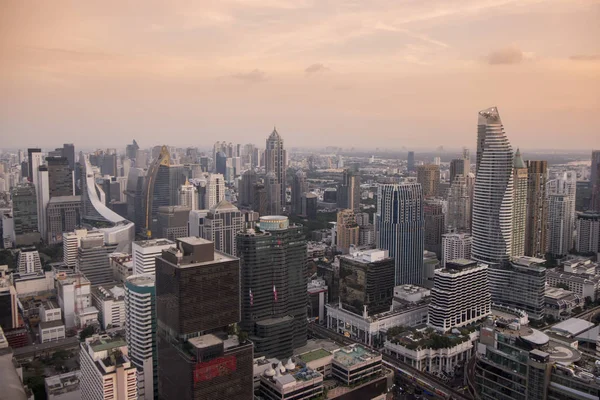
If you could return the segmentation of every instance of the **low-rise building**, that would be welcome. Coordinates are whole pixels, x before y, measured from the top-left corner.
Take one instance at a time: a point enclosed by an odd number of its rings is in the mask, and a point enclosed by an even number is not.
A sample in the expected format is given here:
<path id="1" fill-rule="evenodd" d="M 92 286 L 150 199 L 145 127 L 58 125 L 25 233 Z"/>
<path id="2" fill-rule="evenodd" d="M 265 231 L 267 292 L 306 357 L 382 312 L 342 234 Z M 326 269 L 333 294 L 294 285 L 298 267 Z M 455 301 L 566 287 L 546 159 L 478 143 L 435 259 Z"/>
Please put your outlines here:
<path id="1" fill-rule="evenodd" d="M 78 370 L 45 378 L 45 389 L 48 400 L 78 400 L 82 398 L 81 396 L 80 383 L 81 372 Z"/>
<path id="2" fill-rule="evenodd" d="M 545 310 L 545 315 L 550 316 L 558 320 L 563 320 L 569 318 L 573 309 L 581 306 L 584 304 L 584 300 L 577 294 L 571 291 L 562 288 L 550 287 L 546 287 L 545 292 L 544 304 Z"/>
<path id="3" fill-rule="evenodd" d="M 52 320 L 54 321 L 43 322 L 43 321 L 39 323 L 38 327 L 39 343 L 44 343 L 48 342 L 61 340 L 66 337 L 65 326 L 62 320 Z"/>
<path id="4" fill-rule="evenodd" d="M 54 280 L 54 284 L 57 293 L 58 303 L 61 309 L 64 319 L 66 328 L 69 329 L 76 327 L 83 328 L 83 325 L 78 325 L 82 320 L 78 315 L 87 309 L 92 308 L 91 287 L 89 280 L 79 273 L 72 275 L 62 273 L 55 276 Z M 83 318 L 85 322 L 89 318 Z"/>
<path id="5" fill-rule="evenodd" d="M 114 280 L 120 283 L 124 283 L 129 276 L 133 275 L 133 262 L 131 254 L 117 252 L 109 255 L 109 264 L 112 270 Z"/>
<path id="6" fill-rule="evenodd" d="M 103 329 L 107 329 L 117 327 L 125 327 L 125 290 L 122 284 L 118 285 L 100 285 L 92 288 L 92 302 L 99 312 L 99 321 Z"/>
<path id="7" fill-rule="evenodd" d="M 354 344 L 347 347 L 344 347 L 334 352 L 332 363 L 332 375 L 346 385 L 353 385 L 381 374 L 383 370 L 382 367 L 382 354 L 374 352 L 363 346 L 358 344 Z"/>
<path id="8" fill-rule="evenodd" d="M 319 373 L 301 364 L 295 364 L 290 358 L 285 365 L 280 361 L 275 364 L 268 363 L 272 366 L 264 371 L 260 378 L 259 394 L 262 398 L 270 400 L 286 400 L 299 399 L 308 400 L 321 398 L 323 393 L 323 376 Z"/>

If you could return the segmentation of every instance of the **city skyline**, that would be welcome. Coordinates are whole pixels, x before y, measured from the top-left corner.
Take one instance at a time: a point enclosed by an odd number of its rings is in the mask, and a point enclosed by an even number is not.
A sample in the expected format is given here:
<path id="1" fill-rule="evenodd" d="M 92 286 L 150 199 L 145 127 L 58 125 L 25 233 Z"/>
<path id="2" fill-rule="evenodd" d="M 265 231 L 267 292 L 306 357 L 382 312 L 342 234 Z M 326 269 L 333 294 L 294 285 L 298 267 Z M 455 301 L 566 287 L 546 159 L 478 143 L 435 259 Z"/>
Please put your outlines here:
<path id="1" fill-rule="evenodd" d="M 597 92 L 600 87 L 598 28 L 599 7 L 596 1 L 463 1 L 451 8 L 442 2 L 430 0 L 416 3 L 384 1 L 366 4 L 353 2 L 257 1 L 226 1 L 200 6 L 177 1 L 164 5 L 152 2 L 143 8 L 120 5 L 112 9 L 95 1 L 73 6 L 61 1 L 26 8 L 16 1 L 3 2 L 0 74 L 0 111 L 6 147 L 49 146 L 53 141 L 74 142 L 81 149 L 108 141 L 120 145 L 133 136 L 143 143 L 159 144 L 166 134 L 175 145 L 199 142 L 208 134 L 239 142 L 260 142 L 271 126 L 278 125 L 289 149 L 318 139 L 324 145 L 337 145 L 342 137 L 348 145 L 417 148 L 429 145 L 458 146 L 471 143 L 472 110 L 488 106 L 501 106 L 509 131 L 516 133 L 512 145 L 523 150 L 537 146 L 543 137 L 544 148 L 581 149 L 586 142 L 597 148 L 598 121 L 585 117 L 598 110 Z"/>

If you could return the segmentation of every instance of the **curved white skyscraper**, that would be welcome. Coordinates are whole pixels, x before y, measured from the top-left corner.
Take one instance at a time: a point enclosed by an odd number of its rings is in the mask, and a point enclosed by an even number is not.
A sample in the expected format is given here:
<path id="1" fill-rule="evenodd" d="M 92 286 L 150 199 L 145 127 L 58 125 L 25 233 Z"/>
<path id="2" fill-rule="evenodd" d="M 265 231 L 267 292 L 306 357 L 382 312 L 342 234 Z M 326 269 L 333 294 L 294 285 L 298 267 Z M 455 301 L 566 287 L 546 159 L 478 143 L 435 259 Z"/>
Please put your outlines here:
<path id="1" fill-rule="evenodd" d="M 505 133 L 497 108 L 493 107 L 479 112 L 478 123 L 477 154 L 476 176 L 473 199 L 472 236 L 472 259 L 494 266 L 499 266 L 508 261 L 511 253 L 512 239 L 513 193 L 513 155 L 512 148 Z"/>

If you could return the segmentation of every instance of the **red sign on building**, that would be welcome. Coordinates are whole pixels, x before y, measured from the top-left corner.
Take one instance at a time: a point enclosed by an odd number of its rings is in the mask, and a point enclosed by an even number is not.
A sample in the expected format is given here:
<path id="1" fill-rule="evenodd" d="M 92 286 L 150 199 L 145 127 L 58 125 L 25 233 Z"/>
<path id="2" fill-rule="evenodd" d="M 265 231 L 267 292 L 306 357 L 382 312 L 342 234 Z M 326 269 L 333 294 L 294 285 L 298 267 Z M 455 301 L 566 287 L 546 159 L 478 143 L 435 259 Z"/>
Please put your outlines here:
<path id="1" fill-rule="evenodd" d="M 210 380 L 220 376 L 226 375 L 232 372 L 236 371 L 237 365 L 235 356 L 227 356 L 225 357 L 221 357 L 205 362 L 196 364 L 194 372 L 194 383 Z"/>

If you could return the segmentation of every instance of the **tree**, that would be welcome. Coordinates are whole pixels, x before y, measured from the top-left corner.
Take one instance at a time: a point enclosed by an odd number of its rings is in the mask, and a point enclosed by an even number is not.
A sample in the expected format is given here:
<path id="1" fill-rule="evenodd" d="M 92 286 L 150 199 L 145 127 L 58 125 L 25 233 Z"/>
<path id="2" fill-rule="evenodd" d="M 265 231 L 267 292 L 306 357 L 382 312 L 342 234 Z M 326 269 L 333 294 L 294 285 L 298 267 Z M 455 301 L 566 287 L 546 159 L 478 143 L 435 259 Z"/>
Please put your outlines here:
<path id="1" fill-rule="evenodd" d="M 85 341 L 85 339 L 91 336 L 95 333 L 95 329 L 94 326 L 90 326 L 92 325 L 85 327 L 80 333 L 79 335 L 80 339 L 81 342 Z"/>
<path id="2" fill-rule="evenodd" d="M 238 335 L 238 339 L 240 343 L 241 344 L 245 344 L 248 339 L 248 333 L 245 331 L 240 331 Z"/>
<path id="3" fill-rule="evenodd" d="M 582 308 L 578 306 L 578 307 L 573 308 L 572 310 L 572 314 L 575 315 L 580 314 L 582 312 Z"/>
<path id="4" fill-rule="evenodd" d="M 548 315 L 546 318 L 546 322 L 549 324 L 553 324 L 557 321 L 556 320 L 553 315 Z"/>
<path id="5" fill-rule="evenodd" d="M 590 296 L 586 296 L 584 300 L 585 302 L 585 307 L 588 308 L 592 306 L 593 305 L 593 301 L 591 297 Z"/>

